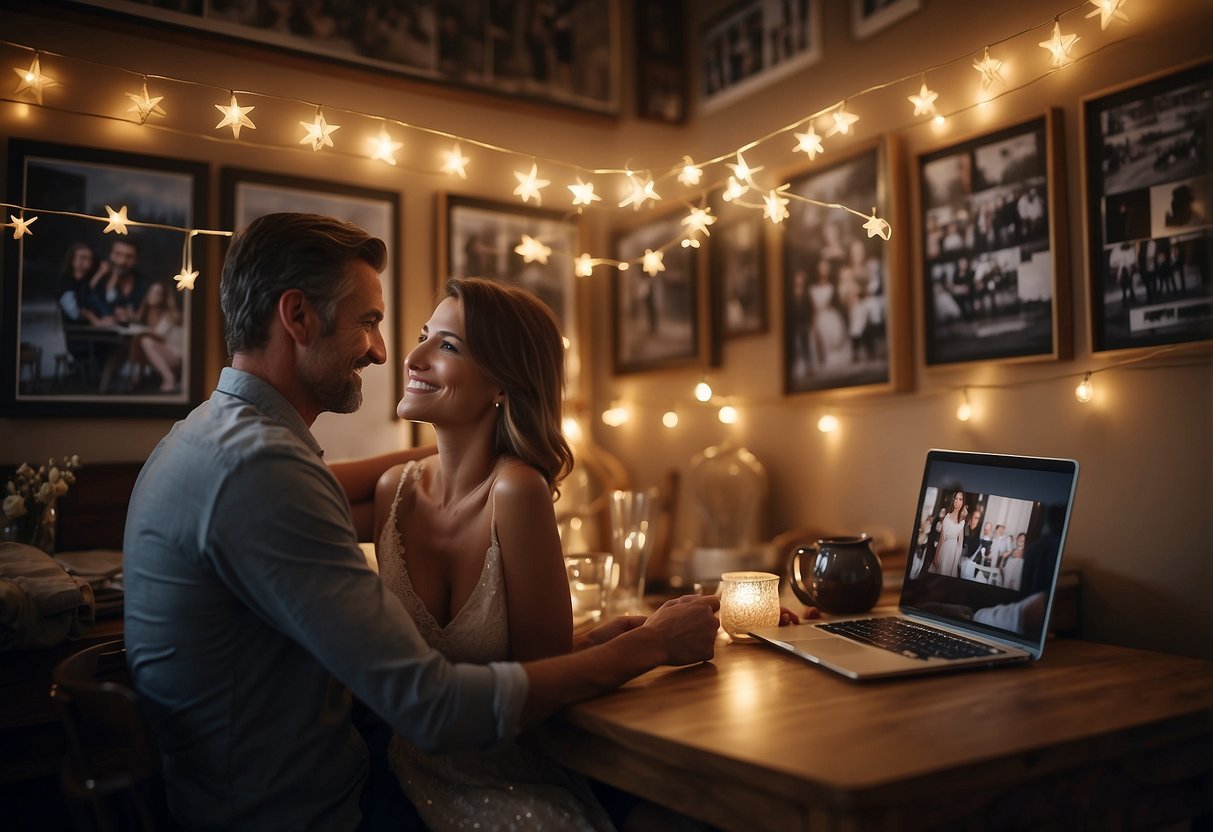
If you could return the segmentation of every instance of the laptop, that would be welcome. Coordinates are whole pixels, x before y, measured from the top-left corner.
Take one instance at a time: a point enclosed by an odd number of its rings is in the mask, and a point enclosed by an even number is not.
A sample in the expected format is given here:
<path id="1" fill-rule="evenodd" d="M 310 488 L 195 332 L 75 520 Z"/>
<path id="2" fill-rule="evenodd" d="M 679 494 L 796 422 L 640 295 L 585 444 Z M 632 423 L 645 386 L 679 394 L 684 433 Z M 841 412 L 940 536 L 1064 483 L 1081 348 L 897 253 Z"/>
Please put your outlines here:
<path id="1" fill-rule="evenodd" d="M 848 677 L 861 680 L 1039 660 L 1044 650 L 1078 473 L 1076 460 L 990 454 L 930 449 L 916 501 L 898 612 L 808 621 L 798 625 L 753 630 L 754 638 Z M 968 523 L 978 509 L 982 513 L 972 534 Z"/>

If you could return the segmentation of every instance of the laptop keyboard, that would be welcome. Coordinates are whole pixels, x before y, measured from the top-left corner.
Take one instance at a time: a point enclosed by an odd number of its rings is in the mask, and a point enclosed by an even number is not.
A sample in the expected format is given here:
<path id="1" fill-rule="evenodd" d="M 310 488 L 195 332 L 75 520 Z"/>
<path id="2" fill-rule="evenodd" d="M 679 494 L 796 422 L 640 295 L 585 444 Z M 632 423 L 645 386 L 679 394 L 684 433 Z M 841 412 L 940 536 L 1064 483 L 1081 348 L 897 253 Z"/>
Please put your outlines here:
<path id="1" fill-rule="evenodd" d="M 857 641 L 913 658 L 926 660 L 930 658 L 955 659 L 999 655 L 1005 651 L 988 645 L 897 617 L 884 617 L 818 624 L 821 629 Z"/>

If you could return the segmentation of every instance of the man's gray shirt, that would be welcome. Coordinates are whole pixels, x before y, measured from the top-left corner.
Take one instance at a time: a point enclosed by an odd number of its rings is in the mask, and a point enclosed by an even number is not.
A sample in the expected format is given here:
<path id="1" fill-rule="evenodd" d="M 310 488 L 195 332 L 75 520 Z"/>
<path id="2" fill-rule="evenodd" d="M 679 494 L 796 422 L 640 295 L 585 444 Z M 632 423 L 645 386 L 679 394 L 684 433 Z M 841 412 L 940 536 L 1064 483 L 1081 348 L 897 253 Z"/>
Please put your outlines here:
<path id="1" fill-rule="evenodd" d="M 345 493 L 321 459 L 321 450 L 299 414 L 275 388 L 253 375 L 226 367 L 211 398 L 174 426 L 146 462 L 132 494 L 124 541 L 125 633 L 128 662 L 163 755 L 165 780 L 174 814 L 192 827 L 276 829 L 353 829 L 359 818 L 358 802 L 367 770 L 366 748 L 350 721 L 350 690 L 410 741 L 427 750 L 487 748 L 513 737 L 527 692 L 527 676 L 519 664 L 453 665 L 425 644 L 399 600 L 384 588 L 359 549 Z"/>

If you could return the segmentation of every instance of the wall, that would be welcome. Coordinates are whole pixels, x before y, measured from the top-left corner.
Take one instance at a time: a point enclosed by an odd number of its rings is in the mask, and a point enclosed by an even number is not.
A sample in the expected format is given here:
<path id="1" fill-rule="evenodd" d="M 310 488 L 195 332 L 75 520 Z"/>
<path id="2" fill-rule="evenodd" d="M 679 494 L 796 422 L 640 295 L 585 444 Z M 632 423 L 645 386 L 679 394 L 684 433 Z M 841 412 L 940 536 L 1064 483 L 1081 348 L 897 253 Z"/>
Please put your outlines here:
<path id="1" fill-rule="evenodd" d="M 711 377 L 717 391 L 745 399 L 740 422 L 727 429 L 689 398 L 699 370 L 611 376 L 608 277 L 600 270 L 585 286 L 590 313 L 595 414 L 618 396 L 635 401 L 637 418 L 618 430 L 587 419 L 598 442 L 620 458 L 636 485 L 656 484 L 671 467 L 685 474 L 694 453 L 729 436 L 753 450 L 768 468 L 772 485 L 765 532 L 816 524 L 906 537 L 923 453 L 933 446 L 1077 457 L 1083 465 L 1066 560 L 1083 566 L 1083 634 L 1097 640 L 1213 657 L 1213 574 L 1209 541 L 1213 539 L 1213 379 L 1207 355 L 1150 362 L 1097 375 L 1097 399 L 1085 408 L 1073 401 L 1074 374 L 1111 365 L 1124 356 L 1091 356 L 1086 321 L 1078 117 L 1081 97 L 1203 55 L 1213 11 L 1205 0 L 1129 5 L 1131 24 L 1113 24 L 1114 43 L 1095 56 L 949 124 L 944 134 L 913 124 L 901 89 L 869 98 L 857 143 L 889 131 L 902 138 L 904 162 L 917 152 L 1057 106 L 1064 112 L 1073 289 L 1074 360 L 926 370 L 918 349 L 911 392 L 873 396 L 782 395 L 777 256 L 770 258 L 769 298 L 774 324 L 770 334 L 728 342 Z M 0 26 L 5 39 L 123 67 L 312 101 L 329 102 L 596 168 L 629 165 L 662 169 L 688 154 L 700 159 L 720 154 L 868 87 L 979 51 L 984 44 L 1047 22 L 1071 6 L 1056 0 L 982 5 L 929 0 L 921 11 L 861 44 L 851 40 L 845 3 L 823 3 L 824 61 L 681 129 L 623 118 L 617 121 L 475 95 L 443 93 L 432 87 L 243 48 L 219 61 L 210 46 L 177 36 L 152 36 L 121 23 L 61 12 L 58 19 L 2 8 Z M 399 169 L 329 154 L 259 149 L 256 136 L 238 146 L 210 141 L 208 115 L 195 134 L 179 135 L 0 101 L 0 134 L 204 160 L 213 166 L 211 227 L 218 227 L 218 167 L 231 165 L 402 191 L 402 348 L 428 316 L 435 285 L 435 195 L 446 190 L 509 201 L 518 162 L 492 158 L 473 164 L 467 183 L 430 172 L 436 145 L 417 138 Z M 74 419 L 0 419 L 0 460 L 74 452 L 94 461 L 142 459 L 169 427 L 168 421 L 92 419 L 84 412 Z M 408 429 L 391 419 L 386 397 L 353 416 L 321 417 L 316 434 L 335 457 L 382 450 L 408 441 Z M 585 218 L 587 249 L 606 251 L 612 225 L 636 220 L 631 213 L 602 210 Z M 975 418 L 965 425 L 955 421 L 956 389 L 963 384 L 1008 386 L 974 392 Z M 214 91 L 202 89 L 173 100 L 173 108 L 213 112 Z M 683 424 L 669 433 L 657 423 L 662 409 L 674 400 L 683 405 Z M 842 430 L 826 437 L 813 427 L 827 406 L 843 415 Z M 676 540 L 689 542 L 696 531 L 684 488 Z M 786 149 L 746 157 L 779 172 L 792 164 Z M 198 281 L 212 321 L 218 321 L 214 270 Z M 400 364 L 367 372 L 367 387 L 387 391 Z M 224 360 L 216 329 L 208 350 L 207 379 L 212 382 Z M 696 5 L 690 31 L 724 3 Z M 898 241 L 915 237 L 908 215 L 894 226 Z M 121 100 L 129 80 L 97 93 Z M 1092 43 L 1101 39 L 1089 20 L 1083 28 Z M 911 286 L 912 270 L 893 276 Z"/>

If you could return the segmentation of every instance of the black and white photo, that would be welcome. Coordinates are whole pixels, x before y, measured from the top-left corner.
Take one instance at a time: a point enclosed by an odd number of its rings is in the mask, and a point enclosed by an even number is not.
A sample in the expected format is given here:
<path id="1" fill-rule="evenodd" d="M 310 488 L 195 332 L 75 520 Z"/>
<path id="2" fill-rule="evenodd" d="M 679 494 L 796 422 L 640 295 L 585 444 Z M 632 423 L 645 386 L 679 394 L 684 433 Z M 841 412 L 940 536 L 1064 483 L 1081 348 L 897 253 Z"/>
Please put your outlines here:
<path id="1" fill-rule="evenodd" d="M 785 392 L 794 393 L 889 383 L 891 374 L 890 347 L 889 243 L 878 236 L 869 237 L 860 218 L 839 209 L 793 199 L 785 222 L 783 283 Z M 882 171 L 880 148 L 874 147 L 847 160 L 792 178 L 789 193 L 829 204 L 875 207 L 879 216 L 887 216 L 889 201 Z"/>
<path id="2" fill-rule="evenodd" d="M 25 206 L 30 233 L 5 240 L 5 281 L 2 392 L 0 406 L 13 415 L 59 415 L 170 416 L 184 413 L 200 397 L 202 301 L 191 291 L 180 291 L 175 277 L 183 270 L 187 231 L 199 225 L 205 216 L 207 166 L 202 163 L 13 139 L 9 144 L 10 202 Z M 193 269 L 205 273 L 204 244 L 191 243 Z M 124 227 L 90 218 L 109 218 L 111 209 L 132 222 Z"/>
<path id="3" fill-rule="evenodd" d="M 1053 150 L 1055 112 L 1048 115 L 919 157 L 922 237 L 923 334 L 927 365 L 998 359 L 1058 358 L 1068 350 L 1068 266 L 1055 241 L 1064 239 L 1064 211 L 1059 210 L 1064 179 L 1049 176 L 1051 169 L 1060 169 L 1059 157 Z"/>
<path id="4" fill-rule="evenodd" d="M 1090 295 L 1093 350 L 1100 351 L 1201 341 L 1213 338 L 1213 182 L 1208 145 L 1213 126 L 1213 63 L 1207 63 L 1084 102 Z"/>
<path id="5" fill-rule="evenodd" d="M 704 360 L 704 333 L 702 329 L 699 250 L 678 244 L 682 237 L 681 214 L 670 214 L 620 234 L 615 240 L 614 253 L 617 260 L 628 262 L 628 268 L 614 271 L 612 278 L 612 317 L 615 328 L 614 368 L 617 373 L 700 363 Z M 645 271 L 646 252 L 652 265 Z"/>
<path id="6" fill-rule="evenodd" d="M 762 220 L 757 213 L 749 211 L 735 219 L 721 220 L 712 226 L 710 239 L 706 243 L 708 249 L 711 295 L 716 324 L 715 331 L 717 339 L 726 339 L 767 332 L 767 287 L 764 252 L 765 245 Z"/>

